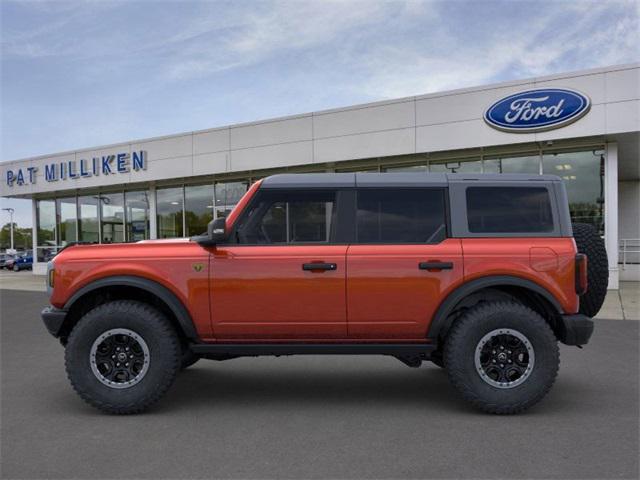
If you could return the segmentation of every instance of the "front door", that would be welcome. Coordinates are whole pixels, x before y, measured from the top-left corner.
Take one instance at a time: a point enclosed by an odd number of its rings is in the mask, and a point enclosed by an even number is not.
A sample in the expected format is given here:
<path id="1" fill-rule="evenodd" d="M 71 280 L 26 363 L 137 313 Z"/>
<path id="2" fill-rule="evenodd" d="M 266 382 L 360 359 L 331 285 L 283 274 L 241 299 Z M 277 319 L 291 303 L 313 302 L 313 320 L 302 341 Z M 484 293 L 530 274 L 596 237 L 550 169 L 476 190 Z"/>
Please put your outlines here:
<path id="1" fill-rule="evenodd" d="M 461 240 L 447 237 L 445 188 L 414 188 L 400 190 L 382 189 L 362 189 L 357 191 L 356 242 L 349 247 L 347 255 L 347 293 L 349 337 L 353 339 L 408 340 L 424 340 L 432 317 L 445 294 L 462 280 L 463 272 Z"/>
<path id="2" fill-rule="evenodd" d="M 337 212 L 336 191 L 312 190 L 304 192 L 281 190 L 265 190 L 259 192 L 238 221 L 231 234 L 230 243 L 216 246 L 211 255 L 210 298 L 214 336 L 220 340 L 284 340 L 329 339 L 346 337 L 346 245 L 337 245 L 335 228 Z"/>

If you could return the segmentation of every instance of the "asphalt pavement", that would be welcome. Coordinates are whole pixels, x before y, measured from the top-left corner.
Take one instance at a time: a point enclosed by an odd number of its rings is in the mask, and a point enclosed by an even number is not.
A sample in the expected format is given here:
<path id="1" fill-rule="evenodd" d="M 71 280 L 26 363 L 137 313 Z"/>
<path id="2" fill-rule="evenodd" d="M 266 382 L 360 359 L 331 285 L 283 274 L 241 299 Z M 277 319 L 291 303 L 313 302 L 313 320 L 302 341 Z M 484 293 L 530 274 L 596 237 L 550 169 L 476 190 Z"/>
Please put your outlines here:
<path id="1" fill-rule="evenodd" d="M 449 385 L 445 373 L 429 363 L 412 370 L 393 358 L 320 356 L 240 359 L 223 362 L 202 361 L 181 374 L 167 396 L 150 412 L 136 416 L 108 416 L 84 404 L 70 388 L 64 371 L 62 346 L 46 332 L 38 313 L 46 303 L 45 293 L 0 290 L 1 390 L 0 466 L 2 478 L 473 478 L 639 478 L 639 322 L 599 320 L 591 343 L 584 350 L 562 346 L 560 375 L 547 399 L 523 415 L 502 417 L 479 413 L 467 405 Z"/>

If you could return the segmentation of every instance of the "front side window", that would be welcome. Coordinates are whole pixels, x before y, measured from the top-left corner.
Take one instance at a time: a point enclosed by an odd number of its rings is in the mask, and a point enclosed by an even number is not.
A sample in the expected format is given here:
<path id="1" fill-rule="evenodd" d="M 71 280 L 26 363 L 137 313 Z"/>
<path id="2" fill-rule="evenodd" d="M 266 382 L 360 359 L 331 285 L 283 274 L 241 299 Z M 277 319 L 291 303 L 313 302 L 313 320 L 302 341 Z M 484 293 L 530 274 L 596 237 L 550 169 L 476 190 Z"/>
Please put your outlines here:
<path id="1" fill-rule="evenodd" d="M 237 228 L 235 241 L 241 244 L 293 244 L 316 243 L 329 243 L 334 229 L 336 212 L 335 203 L 335 192 L 318 191 L 320 192 L 266 192 L 260 196 L 257 202 L 251 206 Z"/>
<path id="2" fill-rule="evenodd" d="M 466 197 L 468 224 L 469 231 L 473 233 L 537 233 L 552 232 L 554 228 L 550 199 L 548 190 L 543 187 L 469 187 L 466 191 Z"/>
<path id="3" fill-rule="evenodd" d="M 358 191 L 357 196 L 356 234 L 358 243 L 401 243 L 440 243 L 446 236 L 445 194 L 443 189 L 409 189 L 405 190 L 387 189 L 364 189 Z"/>

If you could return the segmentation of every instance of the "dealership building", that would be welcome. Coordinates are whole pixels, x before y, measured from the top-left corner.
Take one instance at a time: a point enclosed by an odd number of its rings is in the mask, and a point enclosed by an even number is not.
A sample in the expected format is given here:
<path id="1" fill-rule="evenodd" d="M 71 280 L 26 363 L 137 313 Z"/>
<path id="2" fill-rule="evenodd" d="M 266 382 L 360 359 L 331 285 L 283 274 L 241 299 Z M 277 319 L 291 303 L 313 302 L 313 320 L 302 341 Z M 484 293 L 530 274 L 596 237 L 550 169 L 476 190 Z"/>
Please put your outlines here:
<path id="1" fill-rule="evenodd" d="M 409 172 L 506 173 L 555 174 L 565 179 L 573 221 L 593 224 L 603 235 L 609 256 L 610 288 L 618 288 L 618 281 L 640 279 L 640 64 L 609 67 L 442 92 L 228 126 L 35 157 L 0 164 L 0 196 L 33 199 L 34 273 L 44 273 L 46 261 L 68 242 L 131 242 L 147 239 L 182 237 L 203 233 L 210 219 L 226 215 L 254 180 L 280 172 Z"/>

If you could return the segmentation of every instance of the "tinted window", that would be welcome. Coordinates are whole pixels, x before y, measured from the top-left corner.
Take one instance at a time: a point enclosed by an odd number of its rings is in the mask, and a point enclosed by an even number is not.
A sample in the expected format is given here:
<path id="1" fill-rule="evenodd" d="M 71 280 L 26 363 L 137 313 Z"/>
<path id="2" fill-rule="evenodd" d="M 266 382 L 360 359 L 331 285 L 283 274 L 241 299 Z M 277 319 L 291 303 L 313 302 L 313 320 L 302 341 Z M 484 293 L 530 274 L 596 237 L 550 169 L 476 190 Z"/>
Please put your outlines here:
<path id="1" fill-rule="evenodd" d="M 335 192 L 283 192 L 265 192 L 259 196 L 258 201 L 253 204 L 241 221 L 236 231 L 236 242 L 243 244 L 319 243 L 328 243 L 331 239 L 335 221 Z"/>
<path id="2" fill-rule="evenodd" d="M 422 189 L 400 190 L 387 189 L 373 190 L 358 190 L 357 197 L 357 242 L 362 243 L 438 243 L 446 237 L 446 226 L 444 189 Z"/>
<path id="3" fill-rule="evenodd" d="M 546 188 L 536 187 L 469 187 L 466 191 L 468 223 L 469 231 L 476 233 L 536 233 L 553 231 L 553 222 L 549 194 Z"/>

